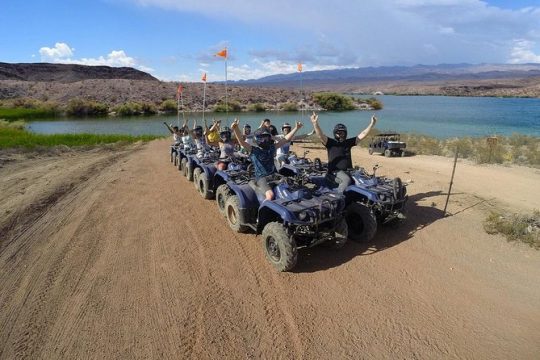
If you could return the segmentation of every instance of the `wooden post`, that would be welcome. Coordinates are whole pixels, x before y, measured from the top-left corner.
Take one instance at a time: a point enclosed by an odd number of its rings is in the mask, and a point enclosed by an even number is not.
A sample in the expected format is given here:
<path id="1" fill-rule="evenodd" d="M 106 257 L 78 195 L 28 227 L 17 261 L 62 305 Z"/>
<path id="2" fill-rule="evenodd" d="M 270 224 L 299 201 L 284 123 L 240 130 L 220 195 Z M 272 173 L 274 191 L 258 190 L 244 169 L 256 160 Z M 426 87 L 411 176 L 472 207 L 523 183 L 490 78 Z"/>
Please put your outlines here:
<path id="1" fill-rule="evenodd" d="M 498 139 L 496 136 L 491 136 L 486 139 L 489 147 L 489 154 L 488 163 L 491 163 L 492 156 L 494 147 L 496 146 Z"/>
<path id="2" fill-rule="evenodd" d="M 447 216 L 447 207 L 449 200 L 453 183 L 454 176 L 455 172 L 458 155 L 458 147 L 456 146 L 454 161 L 452 173 L 450 181 L 449 188 L 445 205 L 443 212 L 443 216 Z"/>

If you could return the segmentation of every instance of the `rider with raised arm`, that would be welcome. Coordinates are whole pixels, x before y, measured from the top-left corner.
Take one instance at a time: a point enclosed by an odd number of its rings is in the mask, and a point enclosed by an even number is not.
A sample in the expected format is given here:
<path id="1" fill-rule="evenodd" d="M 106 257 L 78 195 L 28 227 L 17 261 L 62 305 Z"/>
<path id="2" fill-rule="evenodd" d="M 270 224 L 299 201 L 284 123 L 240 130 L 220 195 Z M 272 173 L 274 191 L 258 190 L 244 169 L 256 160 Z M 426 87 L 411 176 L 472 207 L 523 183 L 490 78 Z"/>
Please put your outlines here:
<path id="1" fill-rule="evenodd" d="M 347 138 L 347 129 L 345 125 L 341 124 L 337 124 L 334 128 L 333 132 L 334 138 L 328 138 L 321 129 L 318 122 L 318 116 L 314 111 L 310 119 L 315 131 L 324 146 L 326 147 L 328 156 L 328 175 L 333 175 L 338 186 L 338 192 L 342 193 L 352 181 L 346 170 L 352 168 L 351 148 L 356 145 L 367 136 L 377 121 L 375 115 L 371 116 L 371 121 L 367 128 L 362 131 L 355 137 Z"/>
<path id="2" fill-rule="evenodd" d="M 297 122 L 295 127 L 282 139 L 280 139 L 275 143 L 268 128 L 262 127 L 255 132 L 255 144 L 252 145 L 245 141 L 239 129 L 239 120 L 235 119 L 231 126 L 240 145 L 246 149 L 250 154 L 255 172 L 255 181 L 258 188 L 265 194 L 266 200 L 273 200 L 274 194 L 268 183 L 267 177 L 271 176 L 276 172 L 274 160 L 276 149 L 282 146 L 291 140 L 296 132 L 304 125 L 300 122 Z"/>

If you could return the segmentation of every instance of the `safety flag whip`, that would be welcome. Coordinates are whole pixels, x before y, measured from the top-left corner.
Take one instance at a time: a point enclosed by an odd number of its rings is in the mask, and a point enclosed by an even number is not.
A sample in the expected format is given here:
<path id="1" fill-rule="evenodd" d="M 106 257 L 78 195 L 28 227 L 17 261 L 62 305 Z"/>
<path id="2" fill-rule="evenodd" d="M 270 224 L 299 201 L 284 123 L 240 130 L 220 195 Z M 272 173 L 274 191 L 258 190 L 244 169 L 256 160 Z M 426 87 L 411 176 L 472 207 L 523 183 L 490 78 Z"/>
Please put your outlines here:
<path id="1" fill-rule="evenodd" d="M 203 115 L 202 113 L 203 122 L 204 124 L 205 116 L 205 100 L 206 88 L 206 84 L 207 78 L 206 73 L 204 73 L 201 78 L 204 84 L 203 89 Z"/>
<path id="2" fill-rule="evenodd" d="M 228 52 L 227 48 L 224 48 L 224 49 L 216 53 L 215 56 L 220 57 L 225 59 L 225 96 L 226 116 L 226 120 L 228 126 L 228 99 L 227 80 L 227 66 Z"/>
<path id="3" fill-rule="evenodd" d="M 303 67 L 301 62 L 300 61 L 297 65 L 297 70 L 299 74 L 300 84 L 301 107 L 301 117 L 302 121 L 304 120 L 305 108 L 305 102 L 303 88 L 302 77 L 302 73 Z"/>
<path id="4" fill-rule="evenodd" d="M 182 94 L 183 92 L 183 88 L 182 84 L 179 84 L 177 90 L 177 117 L 178 127 L 180 127 L 180 106 L 182 109 L 182 115 L 184 122 L 185 120 L 185 116 L 183 102 L 183 98 Z"/>

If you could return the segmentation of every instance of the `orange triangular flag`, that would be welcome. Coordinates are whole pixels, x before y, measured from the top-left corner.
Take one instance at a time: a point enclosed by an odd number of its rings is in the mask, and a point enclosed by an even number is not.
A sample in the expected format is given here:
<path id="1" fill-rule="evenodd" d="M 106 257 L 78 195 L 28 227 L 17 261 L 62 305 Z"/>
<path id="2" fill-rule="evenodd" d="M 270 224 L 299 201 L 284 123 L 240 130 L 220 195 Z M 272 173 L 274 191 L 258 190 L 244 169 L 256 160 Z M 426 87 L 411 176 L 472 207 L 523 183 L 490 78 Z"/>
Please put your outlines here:
<path id="1" fill-rule="evenodd" d="M 205 72 L 202 76 L 202 78 L 201 78 L 203 82 L 206 82 L 207 81 L 206 74 Z"/>
<path id="2" fill-rule="evenodd" d="M 222 50 L 215 54 L 215 56 L 217 56 L 227 58 L 227 50 L 226 48 Z"/>
<path id="3" fill-rule="evenodd" d="M 302 63 L 298 63 L 297 67 L 298 71 L 298 72 L 302 72 Z"/>

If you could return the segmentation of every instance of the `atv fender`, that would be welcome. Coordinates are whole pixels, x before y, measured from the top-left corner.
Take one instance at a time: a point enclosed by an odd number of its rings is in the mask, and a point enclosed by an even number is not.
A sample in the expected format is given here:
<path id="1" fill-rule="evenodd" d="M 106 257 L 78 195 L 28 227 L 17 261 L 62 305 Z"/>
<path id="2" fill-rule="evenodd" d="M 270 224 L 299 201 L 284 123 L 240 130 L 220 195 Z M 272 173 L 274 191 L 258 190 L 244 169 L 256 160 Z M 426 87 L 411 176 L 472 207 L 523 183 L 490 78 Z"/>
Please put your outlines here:
<path id="1" fill-rule="evenodd" d="M 292 213 L 285 208 L 271 201 L 265 201 L 258 211 L 257 234 L 261 234 L 263 230 L 266 225 L 271 222 L 288 223 L 292 222 L 294 219 Z"/>
<path id="2" fill-rule="evenodd" d="M 232 183 L 229 183 L 229 188 L 238 196 L 239 200 L 239 204 L 240 208 L 245 209 L 255 208 L 255 209 L 259 207 L 259 202 L 256 195 L 255 191 L 247 184 L 239 185 Z"/>
<path id="3" fill-rule="evenodd" d="M 351 185 L 345 189 L 344 194 L 345 194 L 347 203 L 354 201 L 360 201 L 364 202 L 367 200 L 374 202 L 378 202 L 379 200 L 376 194 L 361 188 L 355 185 Z"/>

